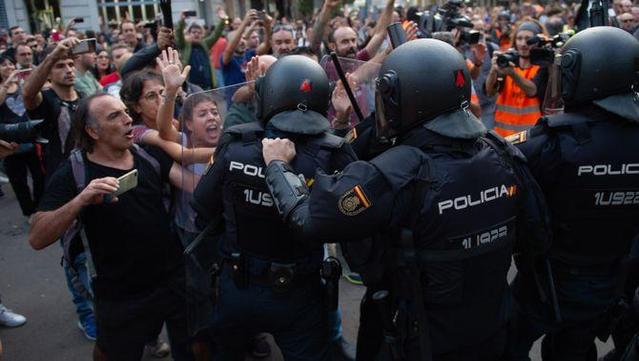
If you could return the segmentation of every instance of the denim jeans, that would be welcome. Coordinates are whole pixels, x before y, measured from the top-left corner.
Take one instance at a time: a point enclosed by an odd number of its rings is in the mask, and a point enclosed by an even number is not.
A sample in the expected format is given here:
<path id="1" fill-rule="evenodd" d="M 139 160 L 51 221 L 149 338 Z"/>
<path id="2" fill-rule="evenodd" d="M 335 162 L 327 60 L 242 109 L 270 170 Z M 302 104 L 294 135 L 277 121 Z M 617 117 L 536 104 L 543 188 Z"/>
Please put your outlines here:
<path id="1" fill-rule="evenodd" d="M 90 300 L 86 299 L 73 285 L 72 280 L 72 273 L 69 265 L 64 261 L 64 269 L 68 288 L 72 296 L 73 302 L 76 308 L 76 312 L 80 321 L 84 321 L 86 317 L 93 313 L 93 306 Z M 89 278 L 89 273 L 86 264 L 86 254 L 83 252 L 78 254 L 74 260 L 74 268 L 78 271 L 78 276 L 86 289 L 90 292 L 92 292 Z"/>

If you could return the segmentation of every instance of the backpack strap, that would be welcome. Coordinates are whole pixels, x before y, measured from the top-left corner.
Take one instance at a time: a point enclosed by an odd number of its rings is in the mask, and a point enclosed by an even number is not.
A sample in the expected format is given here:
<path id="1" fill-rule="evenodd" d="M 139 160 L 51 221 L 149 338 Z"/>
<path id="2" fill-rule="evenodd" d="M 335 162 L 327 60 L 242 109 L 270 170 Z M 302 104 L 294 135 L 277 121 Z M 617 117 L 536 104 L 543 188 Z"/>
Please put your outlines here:
<path id="1" fill-rule="evenodd" d="M 89 280 L 95 279 L 96 275 L 95 267 L 93 261 L 91 252 L 82 220 L 82 214 L 81 212 L 64 234 L 62 238 L 64 257 L 71 275 L 71 281 L 74 288 L 89 300 L 93 300 L 93 296 L 91 291 L 85 287 L 80 278 L 78 271 L 74 266 L 74 261 L 71 252 L 71 246 L 76 237 L 80 237 L 86 256 L 87 268 L 89 272 Z M 74 149 L 71 154 L 69 159 L 71 163 L 72 172 L 78 195 L 86 186 L 87 170 L 82 152 L 78 149 Z"/>
<path id="2" fill-rule="evenodd" d="M 140 146 L 134 143 L 132 147 L 132 149 L 136 154 L 140 156 L 144 159 L 151 164 L 154 169 L 155 173 L 159 176 L 161 176 L 161 169 L 160 164 L 157 160 L 157 159 L 152 156 Z"/>

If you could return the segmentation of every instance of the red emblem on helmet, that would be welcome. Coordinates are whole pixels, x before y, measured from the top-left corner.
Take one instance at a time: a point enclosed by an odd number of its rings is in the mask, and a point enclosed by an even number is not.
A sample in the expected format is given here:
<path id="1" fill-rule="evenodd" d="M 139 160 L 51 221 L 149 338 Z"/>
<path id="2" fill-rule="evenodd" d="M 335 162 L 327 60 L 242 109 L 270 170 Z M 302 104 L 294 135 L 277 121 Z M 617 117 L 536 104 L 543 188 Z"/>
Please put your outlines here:
<path id="1" fill-rule="evenodd" d="M 300 91 L 306 93 L 306 92 L 310 92 L 312 89 L 311 83 L 310 80 L 306 79 L 302 82 L 302 83 L 300 87 Z"/>
<path id="2" fill-rule="evenodd" d="M 462 70 L 457 70 L 455 73 L 455 85 L 456 87 L 461 88 L 465 86 L 465 80 L 464 75 Z"/>

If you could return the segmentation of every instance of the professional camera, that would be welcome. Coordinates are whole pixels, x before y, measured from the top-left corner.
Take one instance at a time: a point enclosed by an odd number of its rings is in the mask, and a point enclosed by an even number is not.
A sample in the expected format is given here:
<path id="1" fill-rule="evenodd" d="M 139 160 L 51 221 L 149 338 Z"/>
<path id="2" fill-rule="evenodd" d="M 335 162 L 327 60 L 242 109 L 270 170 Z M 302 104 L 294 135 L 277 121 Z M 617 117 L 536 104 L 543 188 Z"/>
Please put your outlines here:
<path id="1" fill-rule="evenodd" d="M 33 120 L 11 124 L 0 124 L 0 139 L 1 139 L 7 142 L 12 142 L 20 144 L 23 143 L 31 143 L 35 142 L 40 143 L 48 143 L 48 141 L 40 136 L 43 120 Z"/>
<path id="2" fill-rule="evenodd" d="M 481 35 L 480 31 L 474 30 L 463 30 L 461 33 L 460 39 L 460 43 L 466 43 L 472 45 L 476 44 L 480 41 Z"/>
<path id="3" fill-rule="evenodd" d="M 517 51 L 513 49 L 511 49 L 500 55 L 499 54 L 496 61 L 498 66 L 501 68 L 505 68 L 508 67 L 510 62 L 514 63 L 512 64 L 517 64 L 519 60 L 519 55 Z"/>
<path id="4" fill-rule="evenodd" d="M 537 45 L 537 47 L 530 50 L 530 60 L 532 64 L 543 66 L 547 66 L 553 63 L 556 51 L 562 47 L 565 43 L 574 33 L 565 32 L 556 35 L 551 38 L 544 37 L 543 35 L 537 35 L 527 40 L 527 45 Z"/>
<path id="5" fill-rule="evenodd" d="M 455 28 L 472 28 L 473 24 L 469 18 L 461 14 L 459 10 L 463 6 L 463 2 L 460 0 L 449 0 L 439 8 L 432 11 L 427 11 L 420 13 L 420 20 L 418 24 L 420 29 L 427 37 L 431 37 L 434 32 L 450 31 Z M 466 35 L 466 37 L 470 37 L 471 35 Z M 475 37 L 476 35 L 471 36 Z"/>

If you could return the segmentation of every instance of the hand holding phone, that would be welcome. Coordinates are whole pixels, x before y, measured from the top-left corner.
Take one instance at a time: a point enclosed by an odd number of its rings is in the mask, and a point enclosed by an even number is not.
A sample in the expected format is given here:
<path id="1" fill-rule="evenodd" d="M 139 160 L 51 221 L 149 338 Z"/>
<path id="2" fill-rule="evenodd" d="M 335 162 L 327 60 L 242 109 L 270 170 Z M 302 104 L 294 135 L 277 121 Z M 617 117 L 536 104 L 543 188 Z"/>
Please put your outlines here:
<path id="1" fill-rule="evenodd" d="M 86 39 L 82 40 L 76 45 L 71 49 L 71 55 L 78 55 L 93 52 L 95 52 L 97 46 L 97 42 L 95 38 L 88 38 L 90 39 Z"/>
<path id="2" fill-rule="evenodd" d="M 137 187 L 138 181 L 138 169 L 134 169 L 129 172 L 118 178 L 117 177 L 118 182 L 118 186 L 116 190 L 109 194 L 104 195 L 103 199 L 105 203 L 109 203 L 113 201 L 114 198 L 118 197 L 123 194 L 132 189 Z"/>
<path id="3" fill-rule="evenodd" d="M 119 187 L 116 191 L 112 193 L 113 196 L 117 196 L 121 195 L 130 190 L 138 186 L 138 170 L 133 168 L 133 170 L 118 178 Z"/>

